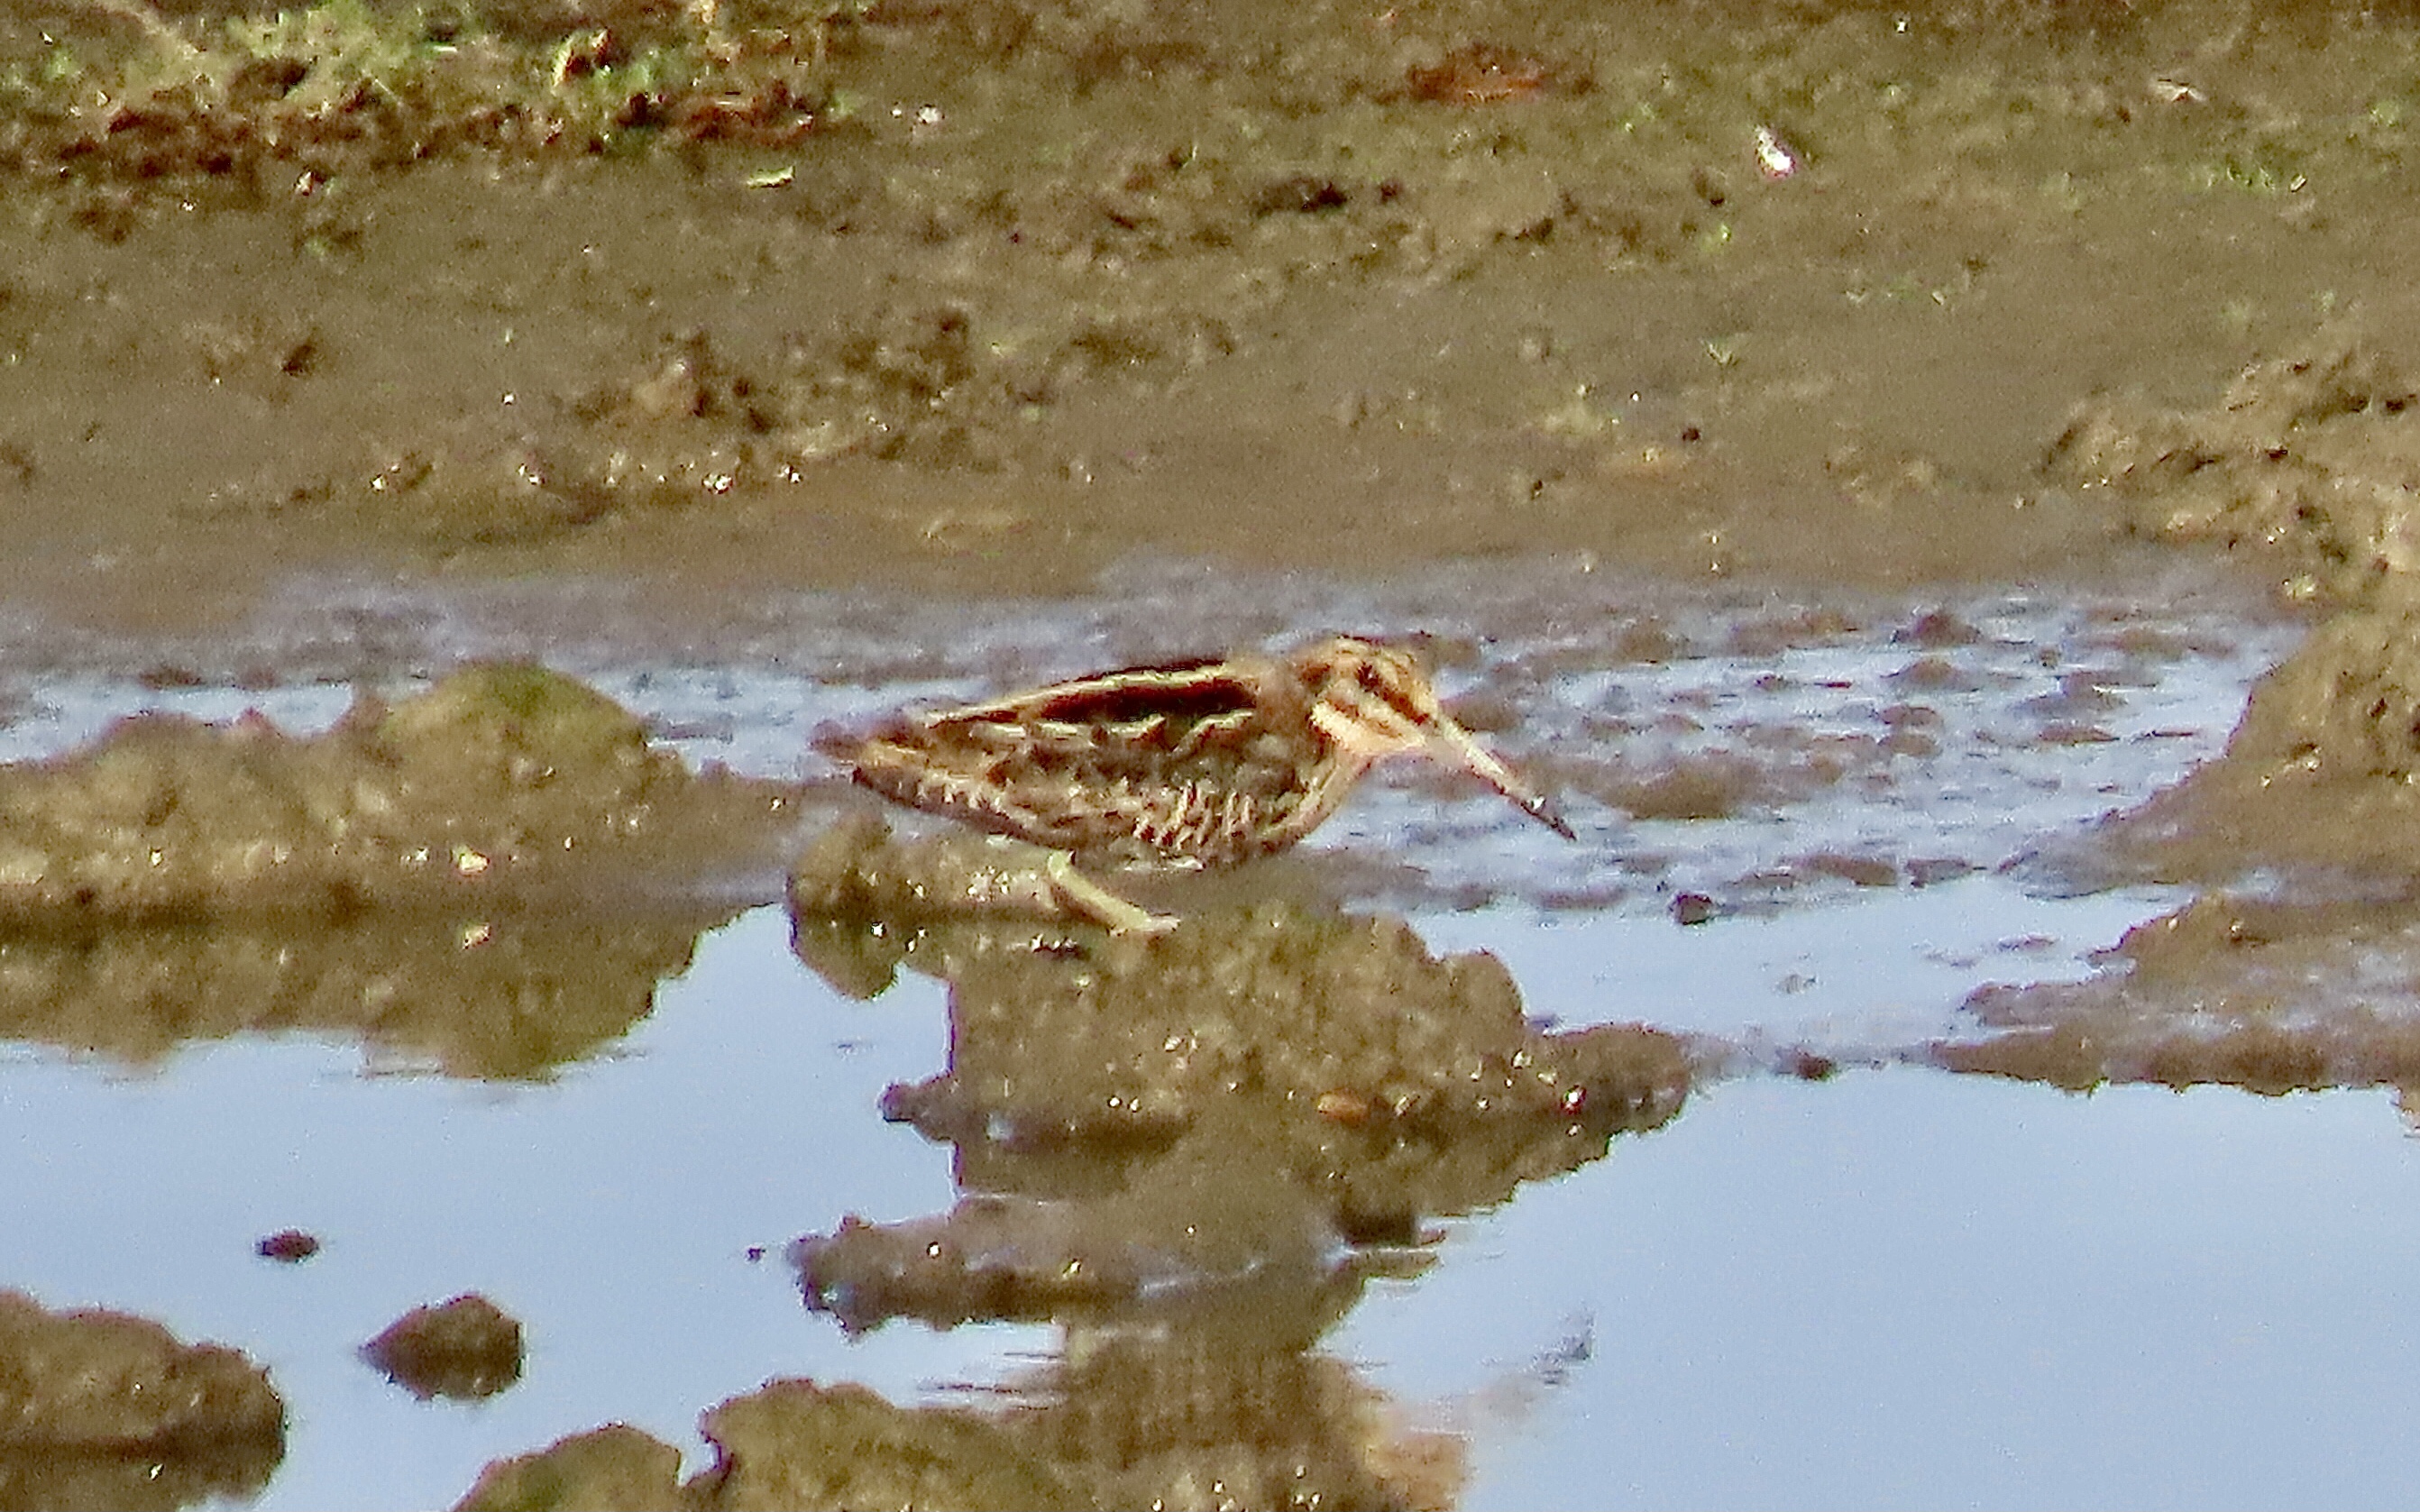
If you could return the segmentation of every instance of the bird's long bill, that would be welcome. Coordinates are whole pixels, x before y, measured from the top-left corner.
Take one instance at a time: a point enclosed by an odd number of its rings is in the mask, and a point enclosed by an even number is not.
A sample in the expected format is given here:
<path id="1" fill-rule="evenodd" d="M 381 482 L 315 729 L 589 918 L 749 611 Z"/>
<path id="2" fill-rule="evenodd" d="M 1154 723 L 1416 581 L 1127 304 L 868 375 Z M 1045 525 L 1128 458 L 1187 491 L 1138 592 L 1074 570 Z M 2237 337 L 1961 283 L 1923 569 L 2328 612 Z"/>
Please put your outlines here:
<path id="1" fill-rule="evenodd" d="M 1529 816 L 1569 840 L 1578 839 L 1552 797 L 1526 781 L 1451 719 L 1439 719 L 1434 731 L 1431 748 L 1435 757 L 1479 777 Z"/>

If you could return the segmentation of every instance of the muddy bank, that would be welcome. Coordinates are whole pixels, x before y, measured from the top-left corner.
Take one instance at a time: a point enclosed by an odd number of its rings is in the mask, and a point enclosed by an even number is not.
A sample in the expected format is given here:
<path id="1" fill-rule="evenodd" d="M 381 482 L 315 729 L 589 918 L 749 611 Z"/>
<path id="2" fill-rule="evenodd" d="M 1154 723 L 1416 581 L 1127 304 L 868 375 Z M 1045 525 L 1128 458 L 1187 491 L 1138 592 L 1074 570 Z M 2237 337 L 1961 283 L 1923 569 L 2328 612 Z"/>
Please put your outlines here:
<path id="1" fill-rule="evenodd" d="M 2047 459 L 2050 474 L 2111 505 L 2131 533 L 2226 550 L 2272 579 L 2281 594 L 2324 615 L 2304 644 L 2257 686 L 2224 753 L 2159 795 L 2042 857 L 2046 871 L 2077 887 L 2170 881 L 2203 889 L 2192 903 L 2130 932 L 2087 983 L 1991 989 L 1968 1005 L 1992 1038 L 1939 1047 L 1942 1064 L 2085 1088 L 2109 1081 L 2223 1082 L 2270 1093 L 2338 1086 L 2412 1087 L 2419 1072 L 2402 987 L 2412 968 L 2412 914 L 2420 887 L 2420 658 L 2412 650 L 2419 628 L 2420 393 L 2385 350 L 2340 337 L 2315 342 L 2304 354 L 2247 367 L 2215 402 L 2179 408 L 2124 395 L 2084 405 Z"/>
<path id="2" fill-rule="evenodd" d="M 16 590 L 77 618 L 139 625 L 206 622 L 271 579 L 329 565 L 480 577 L 538 569 L 645 576 L 709 623 L 730 588 L 914 582 L 951 591 L 1068 590 L 1137 549 L 1356 573 L 1501 550 L 1561 552 L 1686 577 L 1764 572 L 1864 582 L 2101 572 L 2123 527 L 2040 461 L 2077 403 L 2099 392 L 2192 404 L 2250 362 L 2301 352 L 2326 320 L 2394 350 L 2420 332 L 2420 304 L 2392 273 L 2405 233 L 2412 39 L 2401 25 L 2351 10 L 2256 14 L 2191 1 L 2056 18 L 1982 6 L 1909 15 L 1679 6 L 1606 12 L 1455 5 L 1373 16 L 1301 5 L 1136 16 L 1116 6 L 861 7 L 805 17 L 786 6 L 249 9 L 77 4 L 0 26 L 9 214 L 0 217 L 0 515 L 20 552 Z"/>
<path id="3" fill-rule="evenodd" d="M 2420 1085 L 2420 1022 L 2410 1003 L 2409 983 L 2420 969 L 2420 910 L 2412 903 L 2309 904 L 2218 892 L 2129 932 L 2094 979 L 2079 983 L 1987 989 L 1967 1005 L 1991 1038 L 1936 1047 L 1933 1058 L 1953 1070 L 2015 1076 L 2084 1091 L 2112 1082 L 2149 1082 L 2177 1088 L 2217 1082 L 2268 1094 L 2341 1087 L 2390 1087 L 2407 1100 Z"/>

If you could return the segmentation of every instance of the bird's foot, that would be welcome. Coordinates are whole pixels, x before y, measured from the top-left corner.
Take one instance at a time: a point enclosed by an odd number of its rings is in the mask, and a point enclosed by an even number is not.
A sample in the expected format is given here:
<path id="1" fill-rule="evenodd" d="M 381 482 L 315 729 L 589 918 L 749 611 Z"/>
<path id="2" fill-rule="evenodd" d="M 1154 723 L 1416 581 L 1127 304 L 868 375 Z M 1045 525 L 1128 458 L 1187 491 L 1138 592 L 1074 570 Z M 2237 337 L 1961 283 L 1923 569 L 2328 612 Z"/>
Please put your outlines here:
<path id="1" fill-rule="evenodd" d="M 1056 850 L 1048 856 L 1047 872 L 1060 900 L 1069 910 L 1117 933 L 1159 933 L 1174 928 L 1180 921 L 1176 916 L 1155 914 L 1114 893 L 1079 872 L 1070 854 Z"/>

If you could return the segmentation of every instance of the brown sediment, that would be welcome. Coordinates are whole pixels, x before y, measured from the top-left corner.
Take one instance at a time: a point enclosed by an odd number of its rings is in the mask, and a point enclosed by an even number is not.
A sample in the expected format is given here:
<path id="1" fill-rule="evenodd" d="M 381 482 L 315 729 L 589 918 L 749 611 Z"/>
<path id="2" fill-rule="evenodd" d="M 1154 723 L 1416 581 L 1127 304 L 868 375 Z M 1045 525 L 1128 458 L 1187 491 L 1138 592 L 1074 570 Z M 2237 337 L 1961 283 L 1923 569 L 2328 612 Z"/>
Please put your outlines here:
<path id="1" fill-rule="evenodd" d="M 1363 1505 L 1440 1510 L 1454 1504 L 1469 1469 L 1460 1437 L 1405 1427 L 1390 1403 L 1310 1343 L 1334 1313 L 1259 1292 L 1222 1309 L 1165 1309 L 1145 1327 L 1082 1328 L 1064 1357 L 1019 1381 L 1004 1410 L 898 1406 L 862 1386 L 781 1379 L 706 1412 L 701 1425 L 717 1458 L 685 1484 L 676 1482 L 678 1452 L 633 1427 L 610 1426 L 489 1467 L 458 1510 L 532 1505 L 722 1507 L 901 1505 L 1016 1509 L 1174 1504 L 1203 1486 L 1237 1505 Z"/>
<path id="2" fill-rule="evenodd" d="M 2410 897 L 2383 902 L 2260 900 L 2216 891 L 2132 930 L 2086 982 L 1989 988 L 1969 1001 L 1983 1034 L 1934 1046 L 1932 1057 L 1951 1069 L 2038 1080 L 2078 1090 L 2114 1082 L 2147 1082 L 2178 1087 L 2216 1082 L 2271 1094 L 2335 1087 L 2420 1088 L 2420 1019 L 2412 1012 L 2409 985 L 2420 973 L 2420 909 Z"/>
<path id="3" fill-rule="evenodd" d="M 1140 548 L 1350 572 L 1503 550 L 1561 551 L 1687 576 L 1762 571 L 1864 582 L 2099 570 L 2120 523 L 2082 493 L 2118 452 L 2079 430 L 2047 481 L 2036 464 L 2080 398 L 2097 392 L 2195 403 L 2238 368 L 2307 348 L 2321 309 L 2390 351 L 2412 313 L 2396 280 L 2395 106 L 2408 70 L 2381 29 L 2342 28 L 2330 48 L 2203 49 L 2207 34 L 2297 25 L 2182 3 L 2081 25 L 1980 12 L 1923 18 L 1748 7 L 1714 28 L 1676 11 L 1171 11 L 872 6 L 803 19 L 773 5 L 263 8 L 137 0 L 0 23 L 10 109 L 0 149 L 13 215 L 0 220 L 0 520 L 18 555 L 14 588 L 79 619 L 204 625 L 294 570 L 367 564 L 414 577 L 591 569 L 657 579 L 709 620 L 732 589 L 914 582 L 953 590 L 1069 588 Z M 2309 98 L 2306 111 L 2213 109 L 2144 90 L 2138 58 L 2166 39 L 2195 57 L 2193 98 Z M 1760 130 L 1804 147 L 1787 182 L 1762 182 Z"/>
<path id="4" fill-rule="evenodd" d="M 521 1325 L 483 1296 L 466 1293 L 442 1303 L 414 1308 L 362 1347 L 362 1356 L 389 1379 L 424 1401 L 434 1398 L 480 1399 L 496 1396 L 520 1381 L 524 1364 Z"/>

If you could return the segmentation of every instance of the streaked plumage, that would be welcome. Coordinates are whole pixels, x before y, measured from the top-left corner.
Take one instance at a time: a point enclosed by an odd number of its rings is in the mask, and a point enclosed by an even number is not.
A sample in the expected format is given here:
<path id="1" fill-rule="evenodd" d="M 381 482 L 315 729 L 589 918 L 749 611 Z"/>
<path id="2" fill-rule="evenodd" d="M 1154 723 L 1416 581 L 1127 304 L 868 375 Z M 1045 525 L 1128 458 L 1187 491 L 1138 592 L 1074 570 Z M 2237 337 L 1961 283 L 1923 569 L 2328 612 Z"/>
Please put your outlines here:
<path id="1" fill-rule="evenodd" d="M 1129 864 L 1185 868 L 1223 867 L 1293 846 L 1331 815 L 1369 767 L 1393 756 L 1417 754 L 1477 775 L 1532 817 L 1569 838 L 1572 832 L 1549 799 L 1522 781 L 1442 711 L 1425 671 L 1410 652 L 1351 637 L 1334 637 L 1283 656 L 1254 655 L 1115 671 L 969 706 L 902 717 L 867 735 L 820 743 L 864 784 L 897 801 L 1067 853 Z"/>

